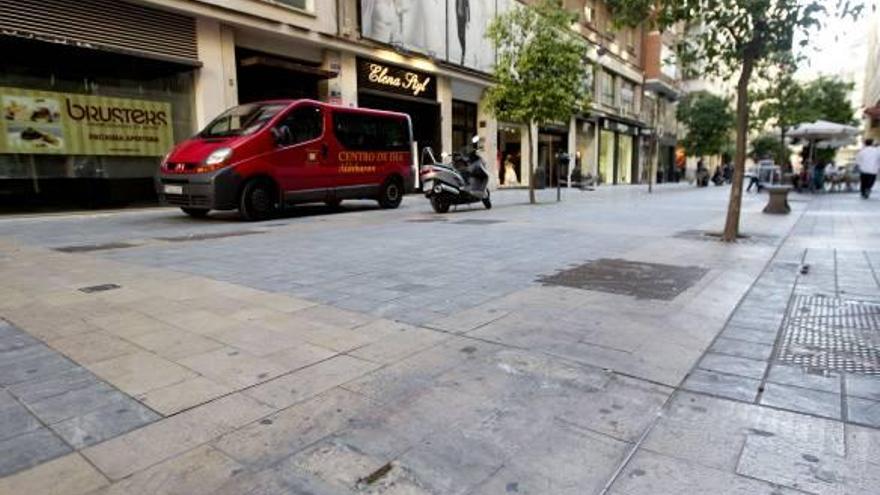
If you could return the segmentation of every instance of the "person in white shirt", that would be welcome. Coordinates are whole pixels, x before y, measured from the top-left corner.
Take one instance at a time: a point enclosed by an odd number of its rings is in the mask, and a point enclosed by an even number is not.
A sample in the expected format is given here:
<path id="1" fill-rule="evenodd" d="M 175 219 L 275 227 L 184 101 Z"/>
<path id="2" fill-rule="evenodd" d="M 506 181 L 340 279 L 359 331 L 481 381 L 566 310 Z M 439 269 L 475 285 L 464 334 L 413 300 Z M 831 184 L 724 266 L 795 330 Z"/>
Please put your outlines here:
<path id="1" fill-rule="evenodd" d="M 880 168 L 880 148 L 874 146 L 874 140 L 869 138 L 864 141 L 865 145 L 857 154 L 855 159 L 860 171 L 861 189 L 861 194 L 864 199 L 868 199 Z"/>

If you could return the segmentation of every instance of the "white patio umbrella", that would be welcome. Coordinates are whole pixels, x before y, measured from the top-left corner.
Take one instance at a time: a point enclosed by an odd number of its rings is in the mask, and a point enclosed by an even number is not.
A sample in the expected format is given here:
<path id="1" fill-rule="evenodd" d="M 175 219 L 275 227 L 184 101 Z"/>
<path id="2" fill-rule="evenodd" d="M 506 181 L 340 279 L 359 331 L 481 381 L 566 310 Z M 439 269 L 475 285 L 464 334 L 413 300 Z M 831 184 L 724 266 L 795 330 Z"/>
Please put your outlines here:
<path id="1" fill-rule="evenodd" d="M 848 141 L 860 133 L 859 129 L 853 126 L 846 125 L 822 120 L 818 120 L 814 122 L 799 124 L 788 133 L 789 137 L 804 139 L 811 143 L 811 153 L 810 162 L 814 162 L 815 147 L 820 146 L 828 148 L 839 147 L 834 145 L 840 143 L 845 140 Z M 845 145 L 849 142 L 845 142 L 840 145 Z"/>

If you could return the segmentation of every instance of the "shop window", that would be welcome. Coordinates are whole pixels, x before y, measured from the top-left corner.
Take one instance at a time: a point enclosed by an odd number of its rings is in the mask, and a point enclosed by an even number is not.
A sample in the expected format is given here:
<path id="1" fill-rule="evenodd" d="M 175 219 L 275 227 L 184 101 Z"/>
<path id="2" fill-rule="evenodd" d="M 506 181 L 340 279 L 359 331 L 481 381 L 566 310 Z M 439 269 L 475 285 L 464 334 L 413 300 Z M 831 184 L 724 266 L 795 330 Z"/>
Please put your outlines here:
<path id="1" fill-rule="evenodd" d="M 286 126 L 290 130 L 291 138 L 290 144 L 294 144 L 301 143 L 319 138 L 323 133 L 323 115 L 320 108 L 308 106 L 310 107 L 300 107 L 293 110 L 280 122 L 279 127 Z"/>
<path id="2" fill-rule="evenodd" d="M 621 86 L 621 106 L 623 111 L 631 114 L 635 112 L 635 85 L 628 81 L 622 81 Z"/>
<path id="3" fill-rule="evenodd" d="M 600 77 L 599 79 L 601 103 L 605 105 L 612 106 L 615 104 L 615 96 L 616 96 L 614 75 L 604 70 L 600 72 Z"/>
<path id="4" fill-rule="evenodd" d="M 271 3 L 276 3 L 291 7 L 298 9 L 311 11 L 313 8 L 312 4 L 312 0 L 267 0 Z"/>
<path id="5" fill-rule="evenodd" d="M 333 127 L 337 140 L 348 150 L 379 150 L 388 151 L 392 150 L 403 151 L 410 151 L 410 131 L 406 121 L 402 119 L 343 112 L 334 112 L 333 117 Z"/>
<path id="6" fill-rule="evenodd" d="M 452 125 L 453 151 L 461 150 L 469 145 L 473 136 L 477 134 L 477 105 L 472 103 L 457 100 L 453 100 Z"/>

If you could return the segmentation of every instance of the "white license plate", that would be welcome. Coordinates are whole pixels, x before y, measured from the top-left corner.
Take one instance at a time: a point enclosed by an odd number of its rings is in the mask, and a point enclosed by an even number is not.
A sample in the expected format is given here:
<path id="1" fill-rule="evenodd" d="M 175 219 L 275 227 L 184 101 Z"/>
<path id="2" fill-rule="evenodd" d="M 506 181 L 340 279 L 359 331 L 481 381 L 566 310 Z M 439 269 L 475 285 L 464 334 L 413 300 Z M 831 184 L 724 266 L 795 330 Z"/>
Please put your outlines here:
<path id="1" fill-rule="evenodd" d="M 430 181 L 425 181 L 422 185 L 422 190 L 423 192 L 427 192 L 431 190 L 433 186 L 433 181 L 428 180 Z"/>
<path id="2" fill-rule="evenodd" d="M 180 195 L 183 194 L 183 186 L 179 185 L 164 185 L 164 193 L 167 194 L 176 194 Z"/>

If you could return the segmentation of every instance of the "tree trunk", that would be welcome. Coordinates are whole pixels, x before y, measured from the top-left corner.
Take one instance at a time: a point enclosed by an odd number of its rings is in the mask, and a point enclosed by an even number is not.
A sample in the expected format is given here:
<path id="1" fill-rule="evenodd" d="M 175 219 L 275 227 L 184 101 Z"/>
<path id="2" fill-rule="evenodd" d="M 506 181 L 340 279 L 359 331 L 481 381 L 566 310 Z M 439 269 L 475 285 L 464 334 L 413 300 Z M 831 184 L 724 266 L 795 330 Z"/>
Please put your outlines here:
<path id="1" fill-rule="evenodd" d="M 754 61 L 748 54 L 743 61 L 743 66 L 737 86 L 736 125 L 736 139 L 734 171 L 728 210 L 722 240 L 726 242 L 735 242 L 738 238 L 744 179 L 749 115 L 748 88 Z"/>
<path id="2" fill-rule="evenodd" d="M 537 157 L 537 146 L 533 139 L 533 124 L 531 121 L 528 125 L 529 153 L 528 168 L 529 192 L 529 200 L 531 204 L 535 204 L 536 202 L 534 178 L 534 163 Z"/>

